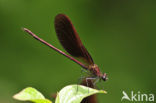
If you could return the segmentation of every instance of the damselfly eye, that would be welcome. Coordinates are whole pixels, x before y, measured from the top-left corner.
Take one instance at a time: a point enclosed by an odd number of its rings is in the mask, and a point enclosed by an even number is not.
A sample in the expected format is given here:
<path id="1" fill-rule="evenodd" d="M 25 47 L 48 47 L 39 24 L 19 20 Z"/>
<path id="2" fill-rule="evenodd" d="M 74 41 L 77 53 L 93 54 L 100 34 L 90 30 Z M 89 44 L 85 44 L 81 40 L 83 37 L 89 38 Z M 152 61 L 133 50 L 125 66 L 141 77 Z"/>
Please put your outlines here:
<path id="1" fill-rule="evenodd" d="M 102 80 L 105 81 L 108 79 L 107 76 L 107 74 L 105 72 L 102 77 Z"/>

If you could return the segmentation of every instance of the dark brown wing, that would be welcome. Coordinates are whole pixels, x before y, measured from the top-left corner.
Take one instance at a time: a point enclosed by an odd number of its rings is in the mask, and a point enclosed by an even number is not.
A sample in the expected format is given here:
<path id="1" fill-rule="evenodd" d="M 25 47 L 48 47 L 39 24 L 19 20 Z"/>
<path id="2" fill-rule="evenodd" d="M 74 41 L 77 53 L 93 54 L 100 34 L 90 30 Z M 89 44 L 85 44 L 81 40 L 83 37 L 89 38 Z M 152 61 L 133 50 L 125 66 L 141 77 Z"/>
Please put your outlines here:
<path id="1" fill-rule="evenodd" d="M 86 49 L 83 45 L 73 25 L 69 18 L 66 15 L 62 14 L 58 14 L 55 18 L 55 29 L 59 40 L 62 45 L 67 52 L 73 56 L 84 59 L 88 64 L 94 64 L 94 63 L 90 55 Z"/>

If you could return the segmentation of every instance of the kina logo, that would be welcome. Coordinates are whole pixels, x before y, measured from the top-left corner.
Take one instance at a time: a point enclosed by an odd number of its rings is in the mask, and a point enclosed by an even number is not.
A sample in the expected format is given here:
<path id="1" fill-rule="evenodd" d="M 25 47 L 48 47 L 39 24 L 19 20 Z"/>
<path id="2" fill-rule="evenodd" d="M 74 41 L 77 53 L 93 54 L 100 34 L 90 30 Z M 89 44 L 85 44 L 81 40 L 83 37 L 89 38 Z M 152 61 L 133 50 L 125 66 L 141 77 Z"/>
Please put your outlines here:
<path id="1" fill-rule="evenodd" d="M 121 101 L 127 100 L 130 101 L 146 101 L 153 102 L 155 99 L 154 95 L 155 97 L 155 95 L 151 93 L 149 94 L 142 93 L 139 91 L 135 93 L 134 91 L 131 91 L 131 93 L 129 96 L 124 90 L 122 93 L 123 95 L 121 99 Z"/>

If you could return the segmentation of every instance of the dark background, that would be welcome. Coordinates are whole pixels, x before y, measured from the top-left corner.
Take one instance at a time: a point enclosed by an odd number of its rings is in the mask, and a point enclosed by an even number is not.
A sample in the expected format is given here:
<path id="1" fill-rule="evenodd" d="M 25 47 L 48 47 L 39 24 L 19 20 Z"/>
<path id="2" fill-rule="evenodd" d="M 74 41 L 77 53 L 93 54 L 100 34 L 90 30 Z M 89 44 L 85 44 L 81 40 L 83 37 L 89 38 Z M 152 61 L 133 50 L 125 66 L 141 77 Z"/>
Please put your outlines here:
<path id="1" fill-rule="evenodd" d="M 60 49 L 64 51 L 57 39 L 54 27 L 54 18 L 59 13 L 63 13 L 69 16 L 81 38 L 82 41 L 92 56 L 95 62 L 100 68 L 102 72 L 108 73 L 109 81 L 98 83 L 99 87 L 105 89 L 109 94 L 98 94 L 99 103 L 120 103 L 123 89 L 126 93 L 130 94 L 131 91 L 145 93 L 156 93 L 156 79 L 155 75 L 156 69 L 156 57 L 155 53 L 156 39 L 156 2 L 151 0 L 133 0 L 117 0 L 119 1 L 111 0 L 63 0 L 0 0 L 0 73 L 0 103 L 17 103 L 17 101 L 12 99 L 13 95 L 26 87 L 31 86 L 42 92 L 47 98 L 51 99 L 51 94 L 57 92 L 66 85 L 77 84 L 77 80 L 81 75 L 81 67 L 37 41 L 20 29 L 23 27 L 29 28 L 40 37 L 49 42 Z"/>

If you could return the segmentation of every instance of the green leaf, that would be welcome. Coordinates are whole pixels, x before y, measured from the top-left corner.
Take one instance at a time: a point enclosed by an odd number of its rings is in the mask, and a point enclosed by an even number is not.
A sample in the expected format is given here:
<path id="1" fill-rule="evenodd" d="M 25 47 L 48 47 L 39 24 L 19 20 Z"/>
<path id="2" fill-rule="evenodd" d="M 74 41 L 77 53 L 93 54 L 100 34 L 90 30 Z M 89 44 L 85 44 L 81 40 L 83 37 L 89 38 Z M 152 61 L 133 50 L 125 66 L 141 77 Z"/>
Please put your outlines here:
<path id="1" fill-rule="evenodd" d="M 35 89 L 31 87 L 27 87 L 27 88 L 18 93 L 13 96 L 13 98 L 21 101 L 31 101 L 37 103 L 52 103 L 50 100 L 46 99 L 45 98 L 40 92 Z"/>
<path id="2" fill-rule="evenodd" d="M 59 98 L 59 96 L 57 92 L 57 96 L 55 100 L 55 103 L 60 103 Z"/>
<path id="3" fill-rule="evenodd" d="M 102 90 L 98 90 L 84 86 L 80 85 L 71 85 L 64 87 L 58 94 L 56 98 L 56 99 L 55 103 L 80 103 L 82 100 L 84 98 L 97 93 L 107 93 L 107 92 Z"/>

